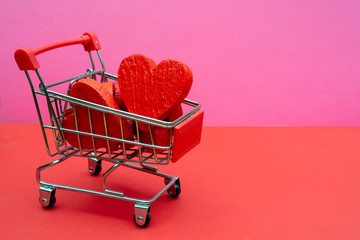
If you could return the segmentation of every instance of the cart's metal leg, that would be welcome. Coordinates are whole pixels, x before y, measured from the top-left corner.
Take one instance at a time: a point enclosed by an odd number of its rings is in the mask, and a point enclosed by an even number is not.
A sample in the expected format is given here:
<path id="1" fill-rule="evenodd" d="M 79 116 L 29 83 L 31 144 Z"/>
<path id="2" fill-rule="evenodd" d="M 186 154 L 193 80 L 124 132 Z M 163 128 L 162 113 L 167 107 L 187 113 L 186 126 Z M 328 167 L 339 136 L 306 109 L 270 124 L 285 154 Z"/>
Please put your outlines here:
<path id="1" fill-rule="evenodd" d="M 54 161 L 44 165 L 37 168 L 36 173 L 36 178 L 39 184 L 44 185 L 42 186 L 46 186 L 50 185 L 41 180 L 41 171 L 42 171 L 49 168 L 59 164 L 64 161 L 70 158 L 72 154 L 74 154 L 79 150 L 75 150 L 71 152 L 70 153 L 70 154 L 65 155 L 62 157 Z"/>
<path id="2" fill-rule="evenodd" d="M 123 194 L 122 192 L 114 191 L 107 189 L 105 183 L 107 177 L 116 169 L 123 164 L 123 162 L 120 162 L 116 163 L 103 174 L 101 184 L 103 191 L 111 194 L 115 194 L 121 196 L 123 196 Z"/>
<path id="3" fill-rule="evenodd" d="M 135 206 L 134 220 L 136 224 L 140 227 L 145 227 L 149 224 L 151 220 L 150 209 L 150 204 L 138 203 L 136 203 Z"/>
<path id="4" fill-rule="evenodd" d="M 56 188 L 50 187 L 51 186 L 46 186 L 42 185 L 40 188 L 40 195 L 39 200 L 41 205 L 45 208 L 49 208 L 53 207 L 56 201 L 55 194 Z"/>

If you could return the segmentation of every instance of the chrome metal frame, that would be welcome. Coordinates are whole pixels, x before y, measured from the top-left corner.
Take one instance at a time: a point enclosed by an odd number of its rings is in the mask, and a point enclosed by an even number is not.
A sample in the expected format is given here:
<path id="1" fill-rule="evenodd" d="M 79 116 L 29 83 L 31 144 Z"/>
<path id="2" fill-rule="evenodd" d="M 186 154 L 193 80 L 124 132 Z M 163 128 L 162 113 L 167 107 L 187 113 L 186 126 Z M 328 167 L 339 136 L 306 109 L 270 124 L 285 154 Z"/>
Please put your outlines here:
<path id="1" fill-rule="evenodd" d="M 140 226 L 146 226 L 150 220 L 148 218 L 151 203 L 155 201 L 158 197 L 166 191 L 173 191 L 176 182 L 179 182 L 178 177 L 158 172 L 157 168 L 150 165 L 167 165 L 171 160 L 171 154 L 173 142 L 173 129 L 200 109 L 200 104 L 187 99 L 183 101 L 183 104 L 190 106 L 191 110 L 184 114 L 173 122 L 167 122 L 103 106 L 72 97 L 68 95 L 72 85 L 81 79 L 86 78 L 92 78 L 96 80 L 97 76 L 101 77 L 100 82 L 107 82 L 109 79 L 117 81 L 117 76 L 105 72 L 104 64 L 99 51 L 96 51 L 102 68 L 95 71 L 95 64 L 91 52 L 89 54 L 92 68 L 89 69 L 84 73 L 74 77 L 49 84 L 45 84 L 38 70 L 34 70 L 39 80 L 39 90 L 35 90 L 32 80 L 28 71 L 25 71 L 32 93 L 40 124 L 47 152 L 52 157 L 57 155 L 62 156 L 54 161 L 39 167 L 36 172 L 36 178 L 40 185 L 40 204 L 45 207 L 51 207 L 54 203 L 55 199 L 55 190 L 59 189 L 75 191 L 109 197 L 135 202 L 135 210 L 134 221 Z M 41 179 L 41 172 L 47 169 L 55 166 L 74 156 L 87 158 L 90 173 L 92 173 L 97 166 L 98 162 L 104 160 L 114 164 L 102 174 L 101 179 L 102 192 L 62 185 L 46 182 Z M 128 197 L 122 192 L 108 189 L 105 184 L 108 176 L 120 166 L 126 167 L 164 178 L 166 186 L 162 189 L 150 199 L 141 199 Z M 123 132 L 121 134 L 122 138 L 116 138 L 109 136 L 106 124 L 106 117 L 108 113 L 119 117 L 122 132 L 122 121 L 129 119 L 133 121 L 135 125 L 136 131 L 138 138 L 132 141 L 125 139 Z M 91 132 L 84 132 L 79 130 L 76 112 L 74 106 L 79 106 L 87 108 L 89 116 L 89 121 Z M 161 146 L 155 145 L 152 130 L 155 126 L 169 129 L 171 133 L 168 146 Z M 101 135 L 97 134 L 92 131 L 92 121 L 90 115 L 93 110 L 102 112 L 104 120 L 106 135 Z M 66 110 L 71 108 L 74 110 L 76 129 L 67 129 L 62 126 Z M 144 143 L 139 138 L 139 124 L 144 124 L 148 125 L 152 144 Z M 68 144 L 64 137 L 64 132 L 77 133 L 79 148 L 76 148 Z M 45 98 L 50 119 L 50 124 L 45 123 L 42 110 L 39 106 L 39 98 Z M 93 145 L 93 149 L 83 149 L 82 146 L 80 136 L 88 136 L 92 138 Z M 94 138 L 105 139 L 108 147 L 104 149 L 96 149 Z M 68 84 L 66 95 L 52 90 L 51 88 L 63 84 Z M 117 141 L 123 146 L 119 150 L 110 152 L 109 141 Z M 48 131 L 52 132 L 56 150 L 52 151 L 50 145 Z M 143 147 L 151 148 L 153 152 L 147 152 L 143 151 Z"/>

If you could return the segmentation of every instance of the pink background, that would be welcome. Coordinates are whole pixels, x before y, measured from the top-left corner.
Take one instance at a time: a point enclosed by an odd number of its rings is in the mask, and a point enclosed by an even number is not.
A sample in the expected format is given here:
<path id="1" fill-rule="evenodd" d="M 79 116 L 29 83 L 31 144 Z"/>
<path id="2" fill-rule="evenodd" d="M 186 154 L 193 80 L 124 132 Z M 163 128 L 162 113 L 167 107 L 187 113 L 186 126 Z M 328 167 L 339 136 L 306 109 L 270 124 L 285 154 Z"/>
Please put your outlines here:
<path id="1" fill-rule="evenodd" d="M 36 47 L 55 41 L 80 37 L 85 31 L 92 31 L 98 35 L 102 48 L 101 52 L 109 73 L 116 73 L 119 64 L 124 57 L 134 53 L 142 53 L 151 57 L 158 63 L 165 58 L 176 58 L 186 63 L 193 70 L 194 82 L 189 98 L 200 102 L 206 112 L 205 125 L 264 125 L 341 126 L 360 125 L 360 1 L 351 0 L 309 1 L 263 0 L 169 1 L 105 0 L 101 1 L 85 0 L 38 1 L 13 0 L 2 2 L 0 10 L 0 27 L 1 31 L 0 58 L 2 77 L 0 84 L 0 122 L 38 122 L 33 101 L 24 73 L 19 71 L 13 57 L 14 50 L 23 46 Z M 88 59 L 81 46 L 74 46 L 39 56 L 40 71 L 47 82 L 72 76 L 86 70 Z"/>

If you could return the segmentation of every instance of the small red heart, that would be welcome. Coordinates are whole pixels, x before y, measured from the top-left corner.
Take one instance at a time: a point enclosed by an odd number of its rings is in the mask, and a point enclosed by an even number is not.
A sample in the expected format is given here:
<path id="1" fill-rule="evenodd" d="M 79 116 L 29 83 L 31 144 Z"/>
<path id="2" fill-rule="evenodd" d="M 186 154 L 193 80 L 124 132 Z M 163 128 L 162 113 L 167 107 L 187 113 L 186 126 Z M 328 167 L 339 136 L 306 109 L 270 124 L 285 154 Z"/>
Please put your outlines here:
<path id="1" fill-rule="evenodd" d="M 120 109 L 120 110 L 127 111 L 128 111 L 125 104 L 122 96 L 120 90 L 118 82 L 113 82 L 113 94 L 114 98 L 118 105 Z"/>
<path id="2" fill-rule="evenodd" d="M 141 131 L 140 129 L 140 138 L 137 139 L 141 142 L 148 144 L 152 144 L 160 146 L 164 146 L 166 147 L 170 145 L 171 129 L 160 127 L 154 126 L 150 129 L 152 129 L 151 133 L 148 131 Z M 166 121 L 171 122 L 175 120 L 179 117 L 183 115 L 183 111 L 181 105 L 178 105 L 165 120 Z M 144 147 L 143 149 L 149 152 L 154 152 L 153 148 Z M 156 152 L 158 153 L 162 153 L 164 151 L 157 148 Z"/>
<path id="3" fill-rule="evenodd" d="M 121 63 L 118 72 L 118 81 L 122 97 L 129 112 L 157 119 L 163 120 L 167 118 L 174 108 L 180 105 L 189 92 L 193 81 L 192 73 L 189 67 L 180 61 L 171 59 L 164 60 L 156 66 L 155 62 L 150 58 L 140 54 L 134 54 L 124 59 Z M 150 129 L 144 125 L 139 125 L 145 132 Z"/>

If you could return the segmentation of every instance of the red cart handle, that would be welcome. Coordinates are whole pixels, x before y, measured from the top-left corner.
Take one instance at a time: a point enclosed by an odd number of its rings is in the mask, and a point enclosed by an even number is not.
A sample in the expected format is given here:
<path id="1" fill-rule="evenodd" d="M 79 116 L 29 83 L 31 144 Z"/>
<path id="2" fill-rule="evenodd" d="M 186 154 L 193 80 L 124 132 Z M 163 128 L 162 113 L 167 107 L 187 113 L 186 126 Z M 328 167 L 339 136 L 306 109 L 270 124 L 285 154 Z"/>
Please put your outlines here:
<path id="1" fill-rule="evenodd" d="M 80 38 L 61 41 L 53 43 L 37 48 L 33 49 L 26 47 L 21 48 L 15 51 L 15 59 L 20 70 L 37 70 L 40 66 L 36 58 L 36 55 L 40 54 L 47 51 L 66 46 L 78 44 L 83 44 L 85 51 L 101 50 L 101 46 L 95 33 L 89 32 L 85 32 Z"/>

